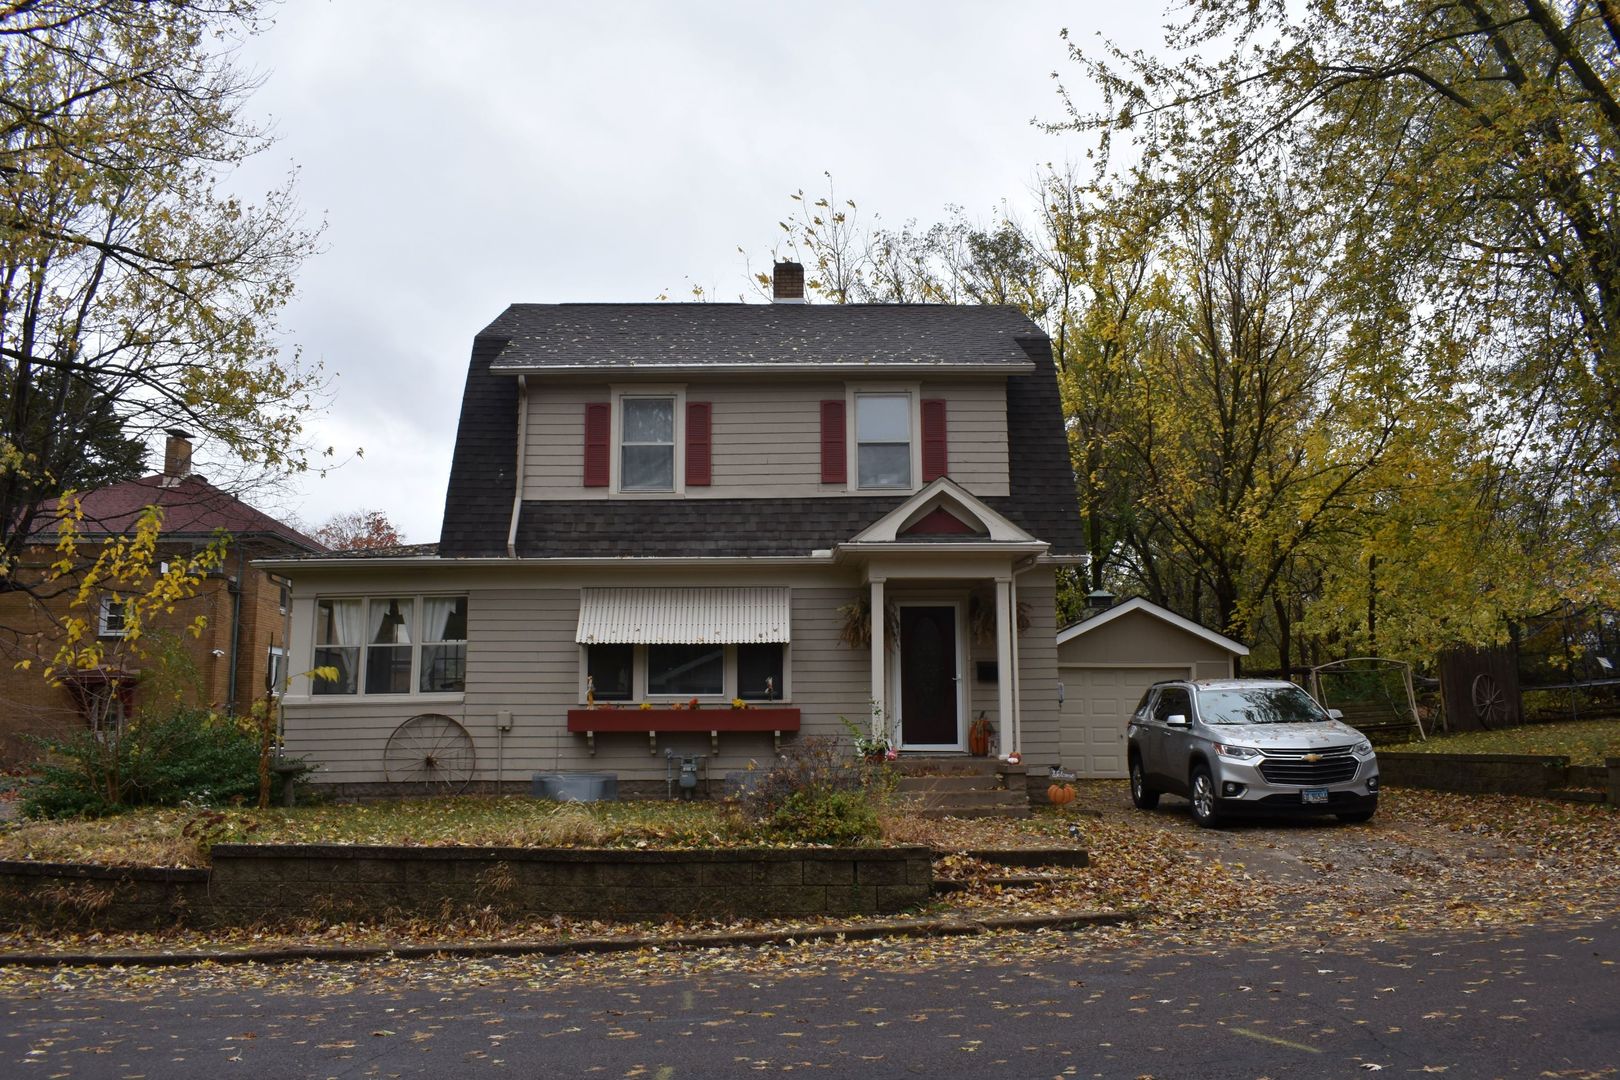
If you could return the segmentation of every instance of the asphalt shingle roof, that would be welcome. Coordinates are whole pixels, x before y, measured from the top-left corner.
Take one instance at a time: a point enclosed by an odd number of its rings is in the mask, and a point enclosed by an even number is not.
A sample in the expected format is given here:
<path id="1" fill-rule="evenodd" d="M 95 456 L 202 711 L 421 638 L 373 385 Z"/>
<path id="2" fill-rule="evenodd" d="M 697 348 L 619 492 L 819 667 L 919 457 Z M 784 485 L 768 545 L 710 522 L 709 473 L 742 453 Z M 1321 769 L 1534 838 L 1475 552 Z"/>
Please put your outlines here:
<path id="1" fill-rule="evenodd" d="M 730 367 L 945 368 L 997 366 L 1028 370 L 1028 359 L 1018 340 L 1040 332 L 1017 308 L 993 306 L 746 304 L 520 304 L 512 306 L 485 332 L 509 341 L 491 366 L 494 371 L 605 370 Z"/>
<path id="2" fill-rule="evenodd" d="M 78 529 L 85 536 L 117 535 L 129 532 L 146 506 L 156 505 L 164 511 L 162 533 L 167 536 L 207 536 L 220 529 L 237 536 L 248 535 L 272 538 L 294 548 L 312 552 L 326 551 L 322 544 L 213 485 L 206 478 L 195 474 L 174 481 L 161 475 L 152 475 L 96 489 L 79 496 L 83 519 Z M 54 538 L 56 518 L 54 504 L 42 513 L 34 531 L 35 537 Z"/>

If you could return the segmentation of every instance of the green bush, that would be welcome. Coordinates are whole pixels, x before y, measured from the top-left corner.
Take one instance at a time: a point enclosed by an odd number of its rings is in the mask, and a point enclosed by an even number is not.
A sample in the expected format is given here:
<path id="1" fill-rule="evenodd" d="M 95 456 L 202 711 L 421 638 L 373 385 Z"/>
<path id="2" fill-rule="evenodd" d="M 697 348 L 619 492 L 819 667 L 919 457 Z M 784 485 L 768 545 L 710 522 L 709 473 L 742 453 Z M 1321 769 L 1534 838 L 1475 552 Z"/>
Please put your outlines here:
<path id="1" fill-rule="evenodd" d="M 880 831 L 879 817 L 873 802 L 866 791 L 826 791 L 806 790 L 793 793 L 772 812 L 766 825 L 776 839 L 791 842 L 829 844 L 843 846 L 864 844 L 876 838 Z"/>
<path id="2" fill-rule="evenodd" d="M 870 842 L 880 835 L 878 808 L 889 787 L 889 771 L 881 766 L 870 766 L 850 756 L 835 740 L 804 736 L 789 746 L 771 769 L 755 780 L 743 799 L 743 811 L 772 838 L 783 842 L 846 845 Z"/>
<path id="3" fill-rule="evenodd" d="M 51 818 L 103 816 L 132 806 L 220 805 L 257 799 L 259 738 L 232 720 L 200 710 L 180 709 L 165 715 L 143 716 L 129 722 L 116 736 L 85 732 L 64 738 L 39 740 L 50 756 L 24 792 L 23 813 L 28 817 Z M 282 777 L 274 775 L 273 784 L 279 787 Z"/>

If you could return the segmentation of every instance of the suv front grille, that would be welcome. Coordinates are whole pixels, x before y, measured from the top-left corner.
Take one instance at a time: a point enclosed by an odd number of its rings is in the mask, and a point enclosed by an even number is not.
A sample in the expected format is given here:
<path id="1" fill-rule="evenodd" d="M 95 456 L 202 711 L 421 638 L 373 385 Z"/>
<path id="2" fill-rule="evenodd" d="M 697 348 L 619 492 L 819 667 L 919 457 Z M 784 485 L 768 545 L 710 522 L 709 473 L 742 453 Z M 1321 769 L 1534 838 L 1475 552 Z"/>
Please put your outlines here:
<path id="1" fill-rule="evenodd" d="M 1342 783 L 1353 778 L 1359 765 L 1347 746 L 1318 751 L 1303 749 L 1265 749 L 1259 771 L 1268 783 L 1304 786 L 1320 786 Z M 1311 756 L 1318 757 L 1316 761 L 1305 760 Z"/>

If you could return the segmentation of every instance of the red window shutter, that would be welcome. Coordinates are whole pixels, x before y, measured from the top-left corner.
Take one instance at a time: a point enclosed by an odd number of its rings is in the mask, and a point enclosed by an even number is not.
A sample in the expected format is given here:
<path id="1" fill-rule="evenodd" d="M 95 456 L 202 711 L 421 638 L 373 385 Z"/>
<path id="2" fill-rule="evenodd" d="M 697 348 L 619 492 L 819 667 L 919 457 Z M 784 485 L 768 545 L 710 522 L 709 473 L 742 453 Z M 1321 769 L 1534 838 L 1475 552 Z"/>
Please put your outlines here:
<path id="1" fill-rule="evenodd" d="M 843 484 L 847 483 L 845 403 L 841 398 L 821 401 L 821 483 L 826 484 Z"/>
<path id="2" fill-rule="evenodd" d="M 922 478 L 925 484 L 948 474 L 947 405 L 946 399 L 926 399 L 921 402 L 922 448 Z"/>
<path id="3" fill-rule="evenodd" d="M 685 486 L 709 486 L 711 482 L 711 402 L 688 402 L 686 406 L 686 429 Z"/>
<path id="4" fill-rule="evenodd" d="M 605 487 L 609 486 L 611 449 L 611 403 L 586 403 L 584 414 L 584 452 L 583 487 Z"/>

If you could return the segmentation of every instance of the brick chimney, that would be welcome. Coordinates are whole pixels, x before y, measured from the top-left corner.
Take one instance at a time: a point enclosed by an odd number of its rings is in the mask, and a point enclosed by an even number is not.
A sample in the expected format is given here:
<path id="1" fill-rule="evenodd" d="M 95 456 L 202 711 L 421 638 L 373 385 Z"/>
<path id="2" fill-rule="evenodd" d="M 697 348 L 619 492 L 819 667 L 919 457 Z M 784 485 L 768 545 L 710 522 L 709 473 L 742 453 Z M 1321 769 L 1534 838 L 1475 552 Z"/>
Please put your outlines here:
<path id="1" fill-rule="evenodd" d="M 774 264 L 772 277 L 773 291 L 773 303 L 806 303 L 804 267 L 797 262 L 781 261 Z"/>
<path id="2" fill-rule="evenodd" d="M 166 442 L 163 471 L 163 476 L 166 483 L 173 484 L 191 474 L 192 468 L 192 451 L 191 434 L 183 429 L 172 428 L 165 431 L 168 437 Z"/>

